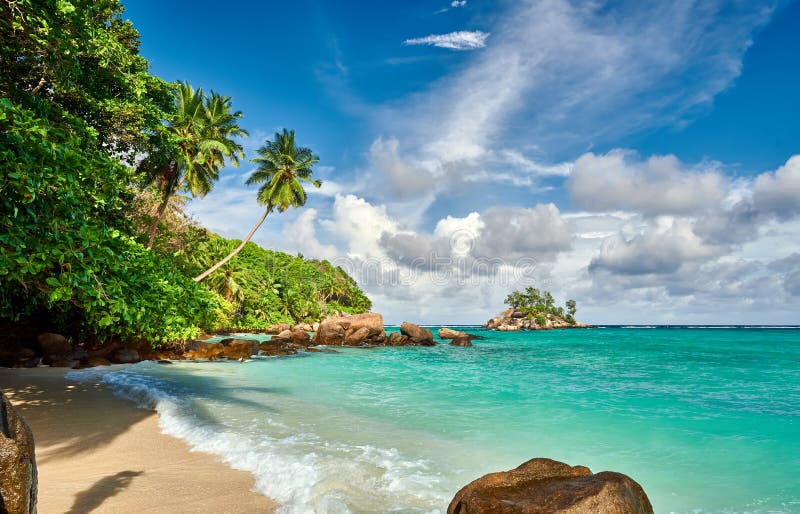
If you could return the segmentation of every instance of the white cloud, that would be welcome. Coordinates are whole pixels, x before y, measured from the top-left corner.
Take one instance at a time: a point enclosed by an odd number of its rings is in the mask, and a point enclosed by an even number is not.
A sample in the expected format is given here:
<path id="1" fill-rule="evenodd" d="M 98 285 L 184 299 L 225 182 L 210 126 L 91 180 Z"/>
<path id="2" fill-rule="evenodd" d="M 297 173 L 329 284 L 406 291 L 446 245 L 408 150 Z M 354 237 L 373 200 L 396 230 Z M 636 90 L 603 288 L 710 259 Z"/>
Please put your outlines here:
<path id="1" fill-rule="evenodd" d="M 718 207 L 727 194 L 727 182 L 717 170 L 688 169 L 674 155 L 653 156 L 643 161 L 630 151 L 614 150 L 604 155 L 584 154 L 575 161 L 567 186 L 573 199 L 579 206 L 592 211 L 629 210 L 647 215 L 678 214 L 695 213 Z"/>
<path id="2" fill-rule="evenodd" d="M 707 244 L 693 232 L 691 223 L 685 220 L 676 220 L 665 218 L 631 238 L 625 238 L 622 234 L 612 236 L 604 240 L 600 248 L 599 256 L 593 259 L 588 267 L 591 272 L 600 269 L 623 275 L 666 274 L 675 272 L 685 263 L 712 259 L 721 255 L 721 248 Z"/>
<path id="3" fill-rule="evenodd" d="M 512 208 L 494 207 L 487 210 L 482 219 L 485 225 L 482 236 L 476 242 L 475 255 L 486 258 L 500 257 L 511 262 L 516 259 L 524 258 L 540 260 L 552 260 L 558 253 L 569 249 L 572 241 L 567 222 L 561 217 L 560 211 L 553 203 L 537 205 L 531 208 L 516 209 Z"/>
<path id="4" fill-rule="evenodd" d="M 286 240 L 292 244 L 294 250 L 303 254 L 306 258 L 329 259 L 333 259 L 339 256 L 340 252 L 334 245 L 321 244 L 317 238 L 315 222 L 317 218 L 318 212 L 315 208 L 309 208 L 304 210 L 299 214 L 294 222 L 286 224 L 283 229 L 283 234 Z"/>
<path id="5" fill-rule="evenodd" d="M 453 0 L 450 5 L 455 8 L 462 7 L 463 7 L 467 4 L 467 0 Z"/>
<path id="6" fill-rule="evenodd" d="M 486 47 L 486 41 L 490 34 L 482 31 L 458 31 L 445 34 L 431 35 L 424 37 L 408 39 L 404 41 L 404 45 L 426 45 L 455 50 L 470 50 L 482 48 Z"/>
<path id="7" fill-rule="evenodd" d="M 370 164 L 387 179 L 391 189 L 390 193 L 402 200 L 425 195 L 431 192 L 434 182 L 431 173 L 401 157 L 398 151 L 399 141 L 395 138 L 384 139 L 379 137 L 370 145 L 369 158 Z"/>
<path id="8" fill-rule="evenodd" d="M 800 155 L 795 155 L 773 173 L 765 173 L 758 176 L 755 182 L 753 193 L 753 201 L 757 210 L 774 214 L 782 219 L 788 219 L 800 214 Z"/>
<path id="9" fill-rule="evenodd" d="M 400 231 L 400 224 L 389 217 L 384 206 L 374 206 L 365 200 L 354 195 L 335 195 L 331 218 L 321 221 L 324 228 L 334 237 L 346 245 L 348 255 L 361 258 L 382 257 L 384 254 L 378 242 L 383 232 L 394 233 Z"/>

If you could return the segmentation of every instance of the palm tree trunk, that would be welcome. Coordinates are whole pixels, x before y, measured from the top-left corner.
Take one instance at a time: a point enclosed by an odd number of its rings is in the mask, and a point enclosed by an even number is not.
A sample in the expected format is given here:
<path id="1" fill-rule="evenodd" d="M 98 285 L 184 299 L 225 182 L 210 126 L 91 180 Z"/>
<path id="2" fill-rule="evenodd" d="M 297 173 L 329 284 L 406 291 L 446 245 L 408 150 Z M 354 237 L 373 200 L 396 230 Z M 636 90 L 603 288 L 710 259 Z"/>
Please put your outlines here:
<path id="1" fill-rule="evenodd" d="M 152 222 L 148 232 L 148 241 L 147 248 L 150 249 L 153 245 L 157 230 L 158 224 L 162 219 L 171 198 L 182 186 L 186 179 L 185 174 L 180 180 L 173 190 L 166 195 L 159 206 L 155 217 Z"/>
<path id="2" fill-rule="evenodd" d="M 152 248 L 156 234 L 158 225 L 161 220 L 163 216 L 170 199 L 171 195 L 166 195 L 159 206 L 155 216 L 150 226 L 148 233 L 148 242 L 147 247 L 148 249 Z"/>
<path id="3" fill-rule="evenodd" d="M 193 279 L 195 282 L 199 282 L 218 269 L 230 260 L 242 250 L 265 220 L 267 216 L 271 211 L 271 209 L 267 209 L 259 220 L 239 246 L 230 253 L 230 254 L 210 268 Z"/>

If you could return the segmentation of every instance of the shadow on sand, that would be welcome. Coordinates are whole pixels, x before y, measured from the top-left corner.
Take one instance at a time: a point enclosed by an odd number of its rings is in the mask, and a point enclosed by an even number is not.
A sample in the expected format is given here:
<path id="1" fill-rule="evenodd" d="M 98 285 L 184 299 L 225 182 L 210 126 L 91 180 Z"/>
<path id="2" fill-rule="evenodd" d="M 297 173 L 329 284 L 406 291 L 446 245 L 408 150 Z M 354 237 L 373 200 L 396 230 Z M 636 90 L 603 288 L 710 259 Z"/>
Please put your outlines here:
<path id="1" fill-rule="evenodd" d="M 83 514 L 90 513 L 101 505 L 104 501 L 128 488 L 136 477 L 143 474 L 143 471 L 136 471 L 126 470 L 103 478 L 94 483 L 89 489 L 80 492 L 76 494 L 73 504 L 67 514 Z"/>

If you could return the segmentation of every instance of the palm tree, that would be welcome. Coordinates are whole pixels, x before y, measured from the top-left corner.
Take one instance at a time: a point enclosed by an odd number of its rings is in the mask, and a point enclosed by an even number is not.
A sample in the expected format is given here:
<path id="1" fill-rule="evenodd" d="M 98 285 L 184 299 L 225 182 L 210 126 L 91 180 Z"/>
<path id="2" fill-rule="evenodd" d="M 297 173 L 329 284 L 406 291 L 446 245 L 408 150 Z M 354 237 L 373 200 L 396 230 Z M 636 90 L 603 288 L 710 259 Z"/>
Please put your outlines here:
<path id="1" fill-rule="evenodd" d="M 280 133 L 276 132 L 273 141 L 266 140 L 264 146 L 258 149 L 259 156 L 251 160 L 259 165 L 256 170 L 247 180 L 247 185 L 262 184 L 258 191 L 257 202 L 266 207 L 264 213 L 239 246 L 223 259 L 193 280 L 199 282 L 225 264 L 243 249 L 270 213 L 276 209 L 280 212 L 284 212 L 290 207 L 298 207 L 305 204 L 307 198 L 302 182 L 307 182 L 317 187 L 321 187 L 321 182 L 312 178 L 312 168 L 319 160 L 308 147 L 296 147 L 294 131 L 284 130 Z"/>
<path id="2" fill-rule="evenodd" d="M 227 300 L 241 303 L 244 299 L 244 289 L 237 279 L 238 273 L 233 270 L 230 266 L 226 266 L 224 270 L 220 273 L 216 273 L 209 279 L 211 288 L 215 290 Z"/>
<path id="3" fill-rule="evenodd" d="M 242 146 L 236 143 L 232 138 L 246 136 L 247 132 L 238 126 L 238 120 L 243 114 L 239 111 L 232 112 L 231 97 L 223 97 L 212 91 L 210 98 L 199 87 L 196 91 L 186 82 L 177 87 L 174 100 L 174 112 L 163 133 L 155 139 L 153 151 L 139 164 L 139 170 L 144 173 L 148 182 L 155 184 L 162 198 L 148 231 L 148 249 L 153 246 L 158 224 L 162 219 L 171 197 L 185 186 L 193 197 L 204 196 L 210 192 L 227 160 L 234 166 L 238 166 L 239 158 L 244 156 Z"/>

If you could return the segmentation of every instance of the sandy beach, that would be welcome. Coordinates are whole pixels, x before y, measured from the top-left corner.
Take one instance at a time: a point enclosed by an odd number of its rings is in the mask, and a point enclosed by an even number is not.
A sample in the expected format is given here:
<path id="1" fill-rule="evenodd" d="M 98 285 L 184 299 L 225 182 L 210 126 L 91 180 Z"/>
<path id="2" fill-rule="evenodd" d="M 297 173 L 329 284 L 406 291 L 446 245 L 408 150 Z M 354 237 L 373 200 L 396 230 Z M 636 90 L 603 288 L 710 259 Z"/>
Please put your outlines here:
<path id="1" fill-rule="evenodd" d="M 69 381 L 64 378 L 67 369 L 62 368 L 0 369 L 0 388 L 23 415 L 34 432 L 39 480 L 39 513 L 210 513 L 252 513 L 273 512 L 276 505 L 270 499 L 251 491 L 254 481 L 249 473 L 231 469 L 209 454 L 191 451 L 182 441 L 160 433 L 157 414 L 137 407 L 131 403 L 116 397 L 102 384 Z"/>

